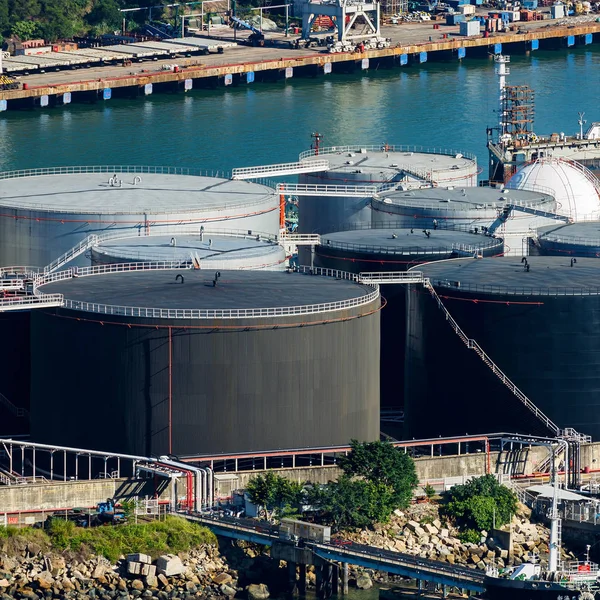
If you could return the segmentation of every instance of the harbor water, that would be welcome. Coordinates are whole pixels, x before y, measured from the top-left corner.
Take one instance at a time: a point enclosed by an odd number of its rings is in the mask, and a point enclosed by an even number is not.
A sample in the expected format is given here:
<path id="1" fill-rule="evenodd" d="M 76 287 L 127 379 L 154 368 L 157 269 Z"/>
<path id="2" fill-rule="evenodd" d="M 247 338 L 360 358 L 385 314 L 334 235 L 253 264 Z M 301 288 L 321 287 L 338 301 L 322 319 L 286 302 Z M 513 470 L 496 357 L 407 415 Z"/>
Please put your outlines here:
<path id="1" fill-rule="evenodd" d="M 487 175 L 486 128 L 497 123 L 498 84 L 492 59 L 467 59 L 461 62 L 434 63 L 386 70 L 370 70 L 348 75 L 328 75 L 317 78 L 298 78 L 271 84 L 244 84 L 239 87 L 174 94 L 158 94 L 135 100 L 118 100 L 28 111 L 0 113 L 0 171 L 52 166 L 129 164 L 182 166 L 229 171 L 234 167 L 293 161 L 310 145 L 310 132 L 318 131 L 324 135 L 323 145 L 394 143 L 453 149 L 477 154 L 484 179 Z M 540 133 L 564 132 L 572 134 L 579 131 L 577 111 L 584 111 L 587 121 L 600 120 L 597 100 L 600 95 L 600 48 L 596 45 L 567 51 L 541 52 L 512 57 L 509 84 L 529 84 L 536 92 L 535 130 Z"/>

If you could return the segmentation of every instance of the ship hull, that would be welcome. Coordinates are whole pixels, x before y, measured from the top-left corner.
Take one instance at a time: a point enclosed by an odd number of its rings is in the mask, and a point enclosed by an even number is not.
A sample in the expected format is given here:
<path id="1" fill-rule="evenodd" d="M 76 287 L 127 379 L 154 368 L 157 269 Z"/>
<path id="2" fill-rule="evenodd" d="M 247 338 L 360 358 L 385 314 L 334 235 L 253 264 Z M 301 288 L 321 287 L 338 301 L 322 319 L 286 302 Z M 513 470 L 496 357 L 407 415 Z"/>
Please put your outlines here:
<path id="1" fill-rule="evenodd" d="M 544 581 L 524 581 L 487 577 L 485 581 L 486 592 L 482 597 L 488 600 L 564 600 L 565 596 L 571 599 L 576 599 L 581 595 L 579 591 L 569 589 L 560 584 Z"/>

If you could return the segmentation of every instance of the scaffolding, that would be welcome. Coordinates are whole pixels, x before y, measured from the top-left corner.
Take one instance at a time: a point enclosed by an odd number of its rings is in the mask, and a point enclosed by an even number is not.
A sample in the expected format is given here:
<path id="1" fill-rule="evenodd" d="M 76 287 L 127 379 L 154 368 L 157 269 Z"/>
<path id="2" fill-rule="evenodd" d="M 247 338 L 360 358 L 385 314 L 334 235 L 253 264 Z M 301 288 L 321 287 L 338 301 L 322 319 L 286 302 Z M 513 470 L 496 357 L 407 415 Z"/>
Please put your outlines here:
<path id="1" fill-rule="evenodd" d="M 504 86 L 501 102 L 501 132 L 508 135 L 513 139 L 529 138 L 533 133 L 533 126 L 535 110 L 534 107 L 534 92 L 529 86 L 523 85 L 518 86 Z"/>

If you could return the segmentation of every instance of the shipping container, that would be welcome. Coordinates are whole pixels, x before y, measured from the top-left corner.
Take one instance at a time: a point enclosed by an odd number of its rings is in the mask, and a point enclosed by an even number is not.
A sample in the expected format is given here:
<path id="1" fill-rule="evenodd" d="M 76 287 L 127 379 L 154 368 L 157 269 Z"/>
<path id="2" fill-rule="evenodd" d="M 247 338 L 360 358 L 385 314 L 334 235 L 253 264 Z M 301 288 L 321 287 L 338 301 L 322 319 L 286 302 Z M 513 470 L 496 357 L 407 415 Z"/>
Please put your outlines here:
<path id="1" fill-rule="evenodd" d="M 292 540 L 300 538 L 321 543 L 328 543 L 331 538 L 331 527 L 325 526 L 315 524 L 293 519 L 283 518 L 279 528 L 279 534 L 280 538 L 285 539 Z"/>
<path id="2" fill-rule="evenodd" d="M 475 36 L 480 34 L 480 25 L 479 21 L 473 20 L 475 21 L 466 21 L 460 23 L 460 35 L 467 36 Z"/>
<path id="3" fill-rule="evenodd" d="M 450 14 L 446 16 L 446 25 L 452 25 L 450 26 L 456 25 L 464 21 L 465 21 L 465 16 L 462 14 Z"/>
<path id="4" fill-rule="evenodd" d="M 458 7 L 458 11 L 466 16 L 469 16 L 474 15 L 476 10 L 474 5 L 469 4 L 465 4 Z"/>

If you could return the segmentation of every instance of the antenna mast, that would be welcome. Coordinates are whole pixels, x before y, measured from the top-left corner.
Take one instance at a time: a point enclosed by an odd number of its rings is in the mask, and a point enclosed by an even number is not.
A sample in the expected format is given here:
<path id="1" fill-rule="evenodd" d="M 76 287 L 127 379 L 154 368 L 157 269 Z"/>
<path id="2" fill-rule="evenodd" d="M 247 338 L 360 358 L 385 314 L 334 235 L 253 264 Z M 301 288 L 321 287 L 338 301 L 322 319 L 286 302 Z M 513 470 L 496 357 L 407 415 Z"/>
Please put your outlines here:
<path id="1" fill-rule="evenodd" d="M 587 121 L 583 119 L 585 112 L 578 112 L 578 114 L 579 118 L 578 123 L 580 127 L 580 139 L 583 139 L 583 125 L 587 123 Z"/>

